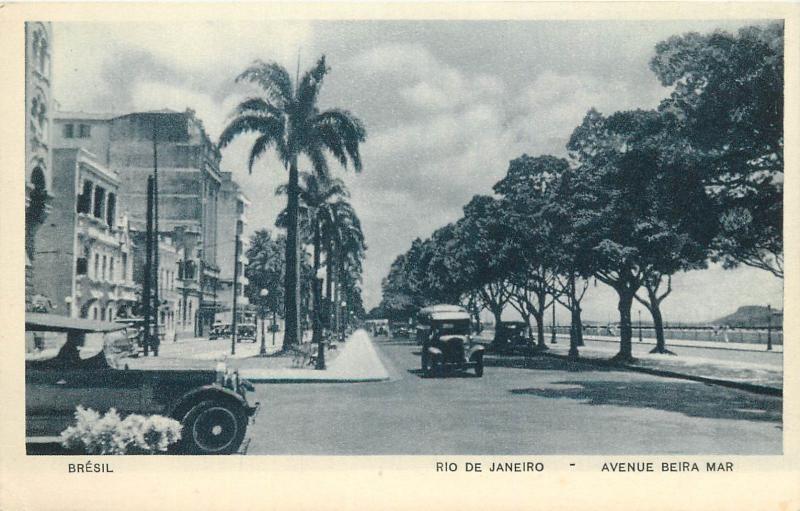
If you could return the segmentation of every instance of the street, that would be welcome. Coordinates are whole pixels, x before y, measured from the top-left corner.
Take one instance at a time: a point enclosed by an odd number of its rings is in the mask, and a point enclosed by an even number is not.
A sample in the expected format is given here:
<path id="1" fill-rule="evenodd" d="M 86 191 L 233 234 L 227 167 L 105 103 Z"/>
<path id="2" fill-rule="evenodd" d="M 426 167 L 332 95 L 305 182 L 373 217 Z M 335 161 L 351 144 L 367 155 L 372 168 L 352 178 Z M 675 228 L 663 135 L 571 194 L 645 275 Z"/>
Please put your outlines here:
<path id="1" fill-rule="evenodd" d="M 487 367 L 483 379 L 469 374 L 429 380 L 419 375 L 419 347 L 407 339 L 376 339 L 375 344 L 392 378 L 386 382 L 350 384 L 287 384 L 257 385 L 254 399 L 261 402 L 261 411 L 248 432 L 247 454 L 321 455 L 568 454 L 780 454 L 782 450 L 782 400 L 711 385 L 580 365 L 569 366 L 563 361 L 550 358 L 537 359 L 532 369 Z"/>

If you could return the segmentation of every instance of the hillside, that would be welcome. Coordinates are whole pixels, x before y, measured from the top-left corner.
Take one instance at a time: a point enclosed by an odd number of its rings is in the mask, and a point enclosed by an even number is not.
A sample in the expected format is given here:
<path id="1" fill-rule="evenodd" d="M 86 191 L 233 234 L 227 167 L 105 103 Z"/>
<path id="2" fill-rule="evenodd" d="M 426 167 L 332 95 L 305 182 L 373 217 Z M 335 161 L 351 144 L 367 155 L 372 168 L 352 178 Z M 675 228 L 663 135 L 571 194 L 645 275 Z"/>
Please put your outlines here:
<path id="1" fill-rule="evenodd" d="M 762 327 L 768 325 L 768 308 L 765 306 L 752 305 L 739 307 L 736 312 L 715 320 L 709 323 L 716 325 L 725 325 L 739 327 Z M 776 327 L 782 323 L 782 311 L 774 309 L 772 309 L 773 316 L 772 323 Z"/>

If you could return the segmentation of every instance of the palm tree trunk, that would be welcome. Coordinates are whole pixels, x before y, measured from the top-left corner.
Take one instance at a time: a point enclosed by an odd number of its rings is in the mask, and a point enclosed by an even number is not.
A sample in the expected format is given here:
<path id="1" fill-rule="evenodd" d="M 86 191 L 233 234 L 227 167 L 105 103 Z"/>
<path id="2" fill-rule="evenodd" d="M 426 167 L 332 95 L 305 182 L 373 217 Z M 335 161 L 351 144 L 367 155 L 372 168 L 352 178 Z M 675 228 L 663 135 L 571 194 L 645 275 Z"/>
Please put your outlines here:
<path id="1" fill-rule="evenodd" d="M 313 333 L 312 342 L 316 343 L 318 347 L 318 354 L 316 364 L 316 369 L 325 369 L 324 347 L 321 326 L 321 318 L 322 314 L 321 307 L 321 283 L 317 275 L 319 271 L 321 262 L 321 237 L 319 220 L 314 218 L 314 256 L 313 263 L 314 267 L 313 288 Z"/>
<path id="2" fill-rule="evenodd" d="M 300 287 L 299 275 L 300 271 L 298 234 L 299 228 L 299 175 L 296 155 L 291 161 L 289 167 L 289 184 L 287 210 L 287 217 L 288 223 L 287 228 L 285 290 L 285 327 L 283 349 L 287 349 L 297 344 L 301 338 L 299 329 L 300 325 L 299 319 Z"/>
<path id="3" fill-rule="evenodd" d="M 332 316 L 333 308 L 332 294 L 333 274 L 333 242 L 331 234 L 329 232 L 326 238 L 326 252 L 327 256 L 326 263 L 326 269 L 327 275 L 326 282 L 325 305 L 323 309 L 325 312 L 325 326 L 330 330 L 333 325 Z"/>

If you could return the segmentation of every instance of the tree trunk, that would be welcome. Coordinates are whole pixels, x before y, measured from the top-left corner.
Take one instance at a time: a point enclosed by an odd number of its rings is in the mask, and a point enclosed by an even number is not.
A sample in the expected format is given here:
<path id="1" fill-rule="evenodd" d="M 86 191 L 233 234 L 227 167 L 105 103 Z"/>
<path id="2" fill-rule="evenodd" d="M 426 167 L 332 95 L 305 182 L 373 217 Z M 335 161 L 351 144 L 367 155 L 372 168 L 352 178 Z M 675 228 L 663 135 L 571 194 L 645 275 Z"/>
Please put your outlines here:
<path id="1" fill-rule="evenodd" d="M 547 345 L 545 340 L 544 327 L 544 316 L 543 312 L 540 313 L 534 312 L 532 314 L 536 322 L 537 332 L 537 344 L 536 349 L 542 351 L 549 349 Z"/>
<path id="2" fill-rule="evenodd" d="M 333 271 L 333 241 L 330 232 L 326 237 L 326 252 L 327 256 L 326 265 L 326 287 L 325 300 L 323 308 L 325 315 L 325 327 L 330 330 L 333 324 L 332 317 L 332 293 Z"/>
<path id="3" fill-rule="evenodd" d="M 656 338 L 656 347 L 650 352 L 653 353 L 669 354 L 674 355 L 674 353 L 667 349 L 665 339 L 662 315 L 660 309 L 660 305 L 655 297 L 656 296 L 651 296 L 651 306 L 649 307 L 653 320 Z"/>
<path id="4" fill-rule="evenodd" d="M 500 322 L 501 322 L 502 307 L 492 307 L 492 313 L 494 317 L 495 327 L 495 332 L 493 340 L 493 343 L 497 342 Z"/>
<path id="5" fill-rule="evenodd" d="M 632 354 L 632 337 L 631 310 L 634 293 L 627 290 L 618 290 L 619 299 L 618 304 L 618 308 L 620 315 L 620 350 L 618 354 L 613 357 L 613 360 L 621 362 L 631 362 L 634 360 Z"/>
<path id="6" fill-rule="evenodd" d="M 318 347 L 318 354 L 316 364 L 316 369 L 325 369 L 324 348 L 321 324 L 321 318 L 322 314 L 321 307 L 321 284 L 320 280 L 317 276 L 321 265 L 321 240 L 320 225 L 318 219 L 314 219 L 314 253 L 313 264 L 314 268 L 313 285 L 313 318 L 312 322 L 313 328 L 312 342 L 316 343 Z"/>
<path id="7" fill-rule="evenodd" d="M 289 167 L 289 185 L 287 207 L 287 221 L 288 219 L 286 246 L 285 303 L 285 327 L 283 349 L 288 349 L 299 343 L 300 337 L 300 285 L 299 276 L 300 270 L 298 233 L 299 229 L 299 175 L 296 155 L 291 161 Z"/>
<path id="8" fill-rule="evenodd" d="M 579 352 L 578 347 L 583 345 L 583 338 L 581 314 L 580 306 L 573 300 L 573 306 L 571 309 L 571 328 L 569 358 L 575 359 L 579 357 Z"/>

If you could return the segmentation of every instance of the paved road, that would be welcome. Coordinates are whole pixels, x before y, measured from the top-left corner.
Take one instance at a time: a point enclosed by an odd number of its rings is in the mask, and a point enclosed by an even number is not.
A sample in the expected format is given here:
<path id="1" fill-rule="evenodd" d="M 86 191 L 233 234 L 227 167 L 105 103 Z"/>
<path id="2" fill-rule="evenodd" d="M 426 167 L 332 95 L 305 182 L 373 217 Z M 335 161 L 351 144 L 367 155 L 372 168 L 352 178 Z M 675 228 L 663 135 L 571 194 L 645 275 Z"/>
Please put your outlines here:
<path id="1" fill-rule="evenodd" d="M 346 455 L 459 454 L 779 454 L 782 449 L 782 400 L 698 383 L 581 366 L 568 367 L 563 361 L 543 357 L 535 369 L 488 367 L 483 378 L 469 376 L 434 379 L 421 378 L 417 370 L 419 366 L 418 347 L 403 340 L 382 339 L 375 343 L 393 378 L 388 382 L 352 384 L 278 384 L 257 386 L 256 397 L 263 407 L 249 434 L 248 454 Z"/>

